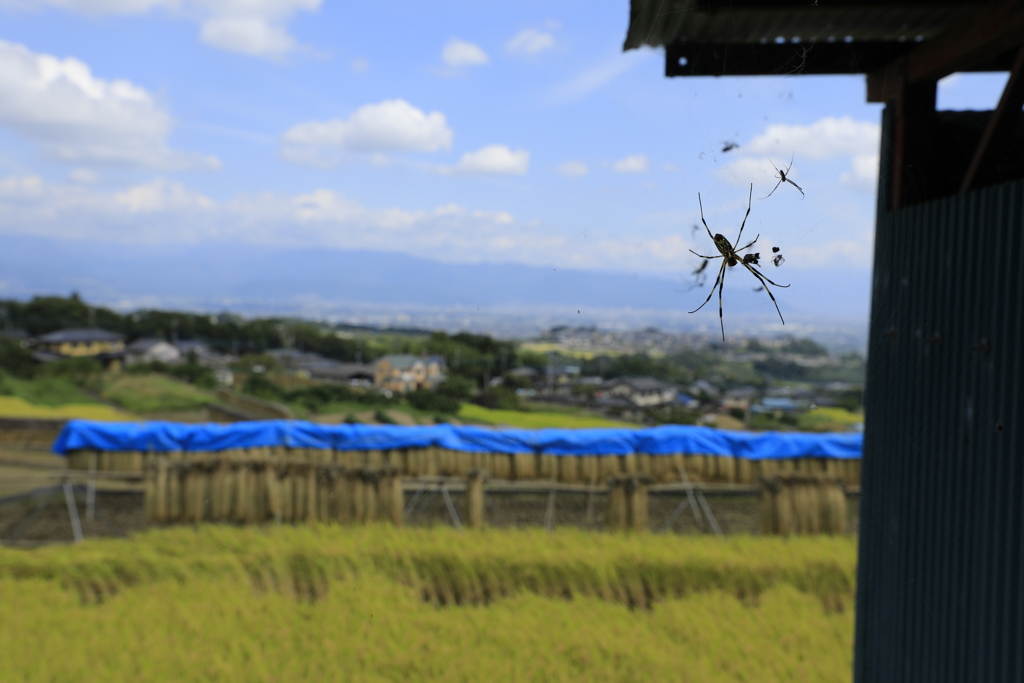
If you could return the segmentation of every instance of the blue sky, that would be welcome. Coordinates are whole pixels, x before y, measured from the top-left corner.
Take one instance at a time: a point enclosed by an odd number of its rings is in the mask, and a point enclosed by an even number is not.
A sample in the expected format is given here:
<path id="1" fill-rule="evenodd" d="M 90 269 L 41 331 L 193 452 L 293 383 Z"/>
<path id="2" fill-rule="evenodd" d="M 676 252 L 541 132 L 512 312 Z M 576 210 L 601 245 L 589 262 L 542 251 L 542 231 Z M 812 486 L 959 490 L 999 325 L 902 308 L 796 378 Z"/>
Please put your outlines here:
<path id="1" fill-rule="evenodd" d="M 506 263 L 627 273 L 684 283 L 699 262 L 687 249 L 712 254 L 713 244 L 702 231 L 694 232 L 700 191 L 710 229 L 734 239 L 752 182 L 755 198 L 747 228 L 764 254 L 777 245 L 787 259 L 780 268 L 766 267 L 772 279 L 802 283 L 777 294 L 781 306 L 826 316 L 838 311 L 867 320 L 880 105 L 866 104 L 863 77 L 666 79 L 660 50 L 622 52 L 628 3 L 534 2 L 343 3 L 317 0 L 0 0 L 0 234 L 103 243 L 128 258 L 138 246 L 244 243 L 265 246 L 392 251 L 450 263 Z M 940 84 L 939 108 L 992 108 L 1006 75 L 954 76 Z M 738 270 L 725 289 L 769 308 L 771 302 Z M 795 156 L 791 174 L 807 196 L 788 185 L 761 201 L 776 182 L 770 160 L 784 166 Z M 697 306 L 707 288 L 680 294 L 680 308 Z M 738 142 L 739 148 L 723 154 L 724 141 Z M 704 322 L 718 326 L 710 304 Z"/>

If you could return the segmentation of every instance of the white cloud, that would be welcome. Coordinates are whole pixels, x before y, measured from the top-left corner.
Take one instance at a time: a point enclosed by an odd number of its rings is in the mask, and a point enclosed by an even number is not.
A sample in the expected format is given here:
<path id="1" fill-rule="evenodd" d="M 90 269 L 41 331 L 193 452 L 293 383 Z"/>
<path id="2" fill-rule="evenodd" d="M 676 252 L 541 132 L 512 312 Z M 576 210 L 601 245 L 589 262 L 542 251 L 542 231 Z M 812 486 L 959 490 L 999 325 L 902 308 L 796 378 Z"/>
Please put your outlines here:
<path id="1" fill-rule="evenodd" d="M 444 45 L 442 52 L 442 59 L 446 65 L 452 67 L 471 66 L 487 64 L 489 62 L 489 58 L 485 51 L 477 45 L 455 38 L 453 38 Z"/>
<path id="2" fill-rule="evenodd" d="M 614 171 L 622 173 L 642 173 L 648 171 L 648 160 L 646 156 L 642 154 L 632 155 L 614 162 L 613 167 Z"/>
<path id="3" fill-rule="evenodd" d="M 439 172 L 446 174 L 487 175 L 525 175 L 528 169 L 529 152 L 523 149 L 513 150 L 503 145 L 488 145 L 476 151 L 464 153 L 455 167 L 439 167 Z"/>
<path id="4" fill-rule="evenodd" d="M 358 73 L 364 72 L 368 70 L 370 66 L 370 64 L 368 60 L 364 58 L 355 58 L 350 63 L 350 68 L 353 72 Z"/>
<path id="5" fill-rule="evenodd" d="M 622 54 L 618 54 L 604 62 L 585 71 L 569 81 L 556 87 L 552 94 L 553 101 L 558 104 L 564 104 L 578 101 L 598 90 L 619 76 L 627 72 L 656 54 L 654 50 L 646 49 L 641 49 Z"/>
<path id="6" fill-rule="evenodd" d="M 183 184 L 157 179 L 149 183 L 134 186 L 113 195 L 113 202 L 131 213 L 147 213 L 196 209 L 208 209 L 212 207 L 213 202 L 201 194 L 188 190 Z"/>
<path id="7" fill-rule="evenodd" d="M 857 121 L 848 116 L 840 117 L 826 117 L 808 125 L 797 125 L 777 124 L 768 126 L 764 133 L 754 138 L 744 149 L 745 153 L 771 155 L 776 164 L 789 162 L 789 157 L 794 154 L 799 157 L 820 160 L 844 156 L 877 154 L 880 142 L 880 126 L 875 122 Z"/>
<path id="8" fill-rule="evenodd" d="M 138 15 L 161 9 L 172 16 L 180 16 L 200 23 L 200 40 L 216 48 L 248 55 L 279 59 L 297 47 L 295 39 L 287 31 L 287 22 L 297 11 L 316 12 L 322 0 L 12 0 L 15 7 L 55 7 L 90 14 Z"/>
<path id="9" fill-rule="evenodd" d="M 851 161 L 852 171 L 840 174 L 840 181 L 857 189 L 873 195 L 877 190 L 879 163 L 879 156 L 875 155 L 857 155 Z"/>
<path id="10" fill-rule="evenodd" d="M 437 111 L 427 114 L 400 98 L 362 106 L 345 119 L 303 122 L 287 130 L 282 137 L 284 145 L 282 152 L 286 159 L 300 163 L 331 164 L 338 160 L 330 155 L 338 150 L 354 152 L 407 152 L 411 151 L 432 152 L 451 148 L 453 132 L 447 125 L 445 115 Z"/>
<path id="11" fill-rule="evenodd" d="M 531 28 L 523 30 L 506 43 L 505 48 L 509 54 L 519 56 L 528 56 L 538 54 L 546 50 L 552 49 L 556 43 L 555 37 L 550 33 L 542 32 Z"/>
<path id="12" fill-rule="evenodd" d="M 171 150 L 166 145 L 173 119 L 148 91 L 126 80 L 104 80 L 94 76 L 88 65 L 72 57 L 63 58 L 34 52 L 21 45 L 0 41 L 0 123 L 39 145 L 49 156 L 72 163 L 113 164 L 162 169 L 202 168 L 217 169 L 221 164 L 215 157 Z"/>
<path id="13" fill-rule="evenodd" d="M 585 175 L 589 173 L 589 168 L 586 163 L 579 161 L 568 161 L 556 167 L 558 172 L 568 177 L 577 177 Z"/>

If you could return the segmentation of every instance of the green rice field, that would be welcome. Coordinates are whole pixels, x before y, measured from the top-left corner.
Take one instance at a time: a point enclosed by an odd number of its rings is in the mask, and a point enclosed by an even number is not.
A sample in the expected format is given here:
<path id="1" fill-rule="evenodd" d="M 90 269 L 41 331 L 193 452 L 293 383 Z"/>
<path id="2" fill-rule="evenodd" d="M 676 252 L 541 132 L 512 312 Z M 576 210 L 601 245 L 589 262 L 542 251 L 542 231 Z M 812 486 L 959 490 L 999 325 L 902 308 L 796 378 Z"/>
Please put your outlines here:
<path id="1" fill-rule="evenodd" d="M 211 525 L 151 531 L 126 540 L 106 540 L 32 550 L 0 549 L 0 639 L 4 644 L 4 680 L 281 681 L 316 680 L 389 681 L 584 681 L 849 681 L 852 664 L 855 539 L 822 537 L 783 539 L 738 536 L 723 538 L 641 534 L 615 535 L 566 530 L 548 534 L 540 530 L 458 532 L 450 528 L 332 527 L 321 526 L 244 528 Z"/>

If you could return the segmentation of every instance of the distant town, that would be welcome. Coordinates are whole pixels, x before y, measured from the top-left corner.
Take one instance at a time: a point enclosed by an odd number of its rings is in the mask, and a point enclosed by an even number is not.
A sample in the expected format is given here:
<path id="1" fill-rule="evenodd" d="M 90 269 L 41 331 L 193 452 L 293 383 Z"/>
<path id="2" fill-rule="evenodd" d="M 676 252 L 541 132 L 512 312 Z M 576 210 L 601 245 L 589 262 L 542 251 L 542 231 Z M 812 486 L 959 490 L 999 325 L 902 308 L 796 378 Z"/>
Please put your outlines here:
<path id="1" fill-rule="evenodd" d="M 285 318 L 246 319 L 228 313 L 215 315 L 149 310 L 124 314 L 86 304 L 74 295 L 68 298 L 38 297 L 27 302 L 0 301 L 0 393 L 34 395 L 27 387 L 33 380 L 64 381 L 68 393 L 107 404 L 138 417 L 223 421 L 297 417 L 322 421 L 421 423 L 454 422 L 512 425 L 533 424 L 544 415 L 557 424 L 705 424 L 724 428 L 828 431 L 860 429 L 865 358 L 854 352 L 836 355 L 812 340 L 778 336 L 737 338 L 726 343 L 709 335 L 668 333 L 654 328 L 614 332 L 591 326 L 555 326 L 533 339 L 505 340 L 468 333 L 382 329 Z"/>

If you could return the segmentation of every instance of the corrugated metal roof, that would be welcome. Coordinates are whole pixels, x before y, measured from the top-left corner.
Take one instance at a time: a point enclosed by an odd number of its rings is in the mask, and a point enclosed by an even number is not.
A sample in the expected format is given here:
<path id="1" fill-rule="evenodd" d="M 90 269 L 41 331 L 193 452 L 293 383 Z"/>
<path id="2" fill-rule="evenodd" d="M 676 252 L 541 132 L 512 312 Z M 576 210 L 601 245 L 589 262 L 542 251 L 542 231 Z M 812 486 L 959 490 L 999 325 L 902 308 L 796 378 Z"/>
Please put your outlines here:
<path id="1" fill-rule="evenodd" d="M 666 46 L 666 75 L 738 75 L 864 73 L 879 68 L 921 42 L 931 41 L 979 7 L 980 3 L 952 2 L 855 2 L 814 4 L 787 2 L 723 2 L 704 0 L 631 0 L 630 22 L 624 50 L 648 46 Z M 977 71 L 1003 68 L 1001 63 L 976 65 Z"/>

